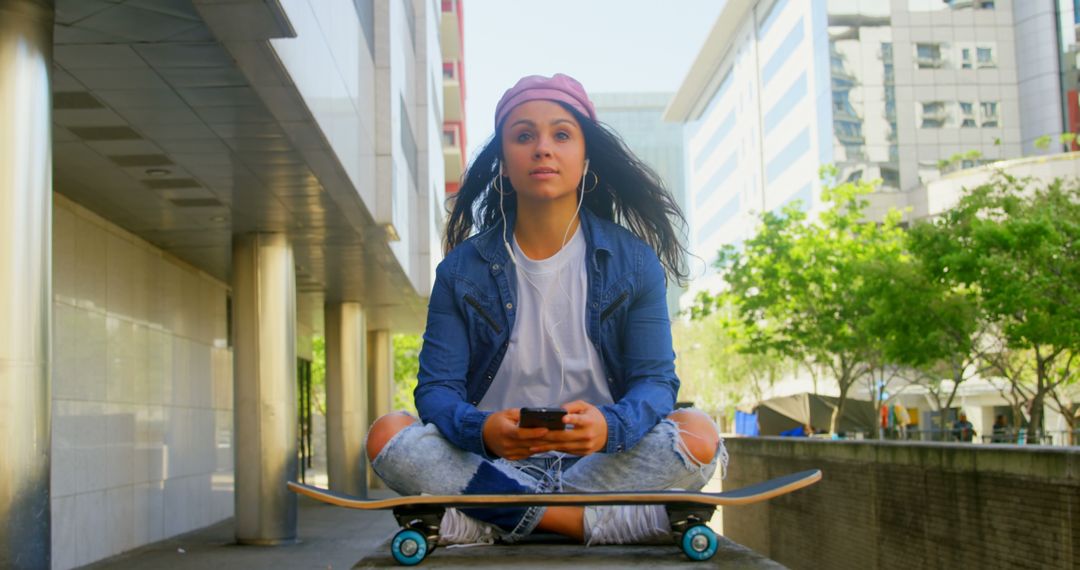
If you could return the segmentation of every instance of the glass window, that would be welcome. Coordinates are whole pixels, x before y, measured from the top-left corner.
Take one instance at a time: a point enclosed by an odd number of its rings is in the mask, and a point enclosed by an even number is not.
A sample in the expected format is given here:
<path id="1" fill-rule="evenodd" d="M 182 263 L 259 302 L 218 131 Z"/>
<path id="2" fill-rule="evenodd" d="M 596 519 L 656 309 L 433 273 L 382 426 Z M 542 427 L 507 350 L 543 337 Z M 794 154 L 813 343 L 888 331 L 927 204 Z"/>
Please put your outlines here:
<path id="1" fill-rule="evenodd" d="M 972 69 L 972 65 L 971 52 L 970 48 L 963 48 L 961 51 L 961 65 L 962 69 Z"/>
<path id="2" fill-rule="evenodd" d="M 962 9 L 986 9 L 991 10 L 995 8 L 995 0 L 945 0 L 942 2 L 938 2 L 937 5 L 944 5 L 953 10 Z M 917 0 L 909 0 L 909 5 L 915 4 Z M 933 0 L 929 3 L 935 3 Z"/>
<path id="3" fill-rule="evenodd" d="M 948 122 L 948 115 L 945 102 L 941 101 L 929 101 L 920 103 L 921 118 L 920 123 L 920 128 L 941 128 L 947 126 Z"/>
<path id="4" fill-rule="evenodd" d="M 960 114 L 960 127 L 978 127 L 977 123 L 975 119 L 974 104 L 971 102 L 960 101 L 958 103 Z"/>
<path id="5" fill-rule="evenodd" d="M 977 60 L 980 68 L 991 68 L 996 67 L 996 63 L 994 59 L 993 51 L 993 47 L 979 47 L 976 49 L 977 55 Z"/>
<path id="6" fill-rule="evenodd" d="M 936 43 L 916 43 L 916 59 L 917 67 L 922 69 L 931 68 L 941 68 L 945 63 L 942 54 L 942 44 Z"/>
<path id="7" fill-rule="evenodd" d="M 980 103 L 981 116 L 981 127 L 999 127 L 998 102 L 994 101 L 984 101 Z"/>

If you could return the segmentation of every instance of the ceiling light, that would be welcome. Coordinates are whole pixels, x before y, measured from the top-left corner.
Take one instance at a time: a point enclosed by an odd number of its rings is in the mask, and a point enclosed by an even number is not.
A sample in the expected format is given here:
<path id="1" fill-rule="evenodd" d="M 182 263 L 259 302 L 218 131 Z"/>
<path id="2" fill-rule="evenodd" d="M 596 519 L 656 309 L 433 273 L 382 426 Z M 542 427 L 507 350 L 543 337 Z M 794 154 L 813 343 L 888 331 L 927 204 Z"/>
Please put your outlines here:
<path id="1" fill-rule="evenodd" d="M 229 219 L 225 216 L 215 216 L 210 218 L 211 223 L 212 222 L 225 222 Z"/>
<path id="2" fill-rule="evenodd" d="M 171 173 L 169 170 L 161 168 L 152 168 L 145 170 L 145 175 L 152 177 L 161 177 L 170 175 Z"/>

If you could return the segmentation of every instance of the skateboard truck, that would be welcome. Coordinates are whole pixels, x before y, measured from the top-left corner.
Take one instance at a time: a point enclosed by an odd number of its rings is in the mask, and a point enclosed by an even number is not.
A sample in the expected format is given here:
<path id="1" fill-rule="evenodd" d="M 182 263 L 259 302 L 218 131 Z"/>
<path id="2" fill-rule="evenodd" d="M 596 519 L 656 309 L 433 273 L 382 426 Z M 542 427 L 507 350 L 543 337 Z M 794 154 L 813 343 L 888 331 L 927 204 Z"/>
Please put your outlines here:
<path id="1" fill-rule="evenodd" d="M 393 514 L 401 529 L 395 535 L 391 543 L 391 554 L 399 564 L 410 566 L 418 564 L 437 547 L 441 521 L 446 508 L 435 505 L 407 505 L 393 508 Z"/>
<path id="2" fill-rule="evenodd" d="M 704 561 L 713 557 L 718 550 L 718 539 L 716 534 L 707 524 L 715 512 L 715 506 L 695 504 L 673 504 L 666 507 L 672 533 L 675 543 L 680 546 L 686 556 L 695 561 Z"/>

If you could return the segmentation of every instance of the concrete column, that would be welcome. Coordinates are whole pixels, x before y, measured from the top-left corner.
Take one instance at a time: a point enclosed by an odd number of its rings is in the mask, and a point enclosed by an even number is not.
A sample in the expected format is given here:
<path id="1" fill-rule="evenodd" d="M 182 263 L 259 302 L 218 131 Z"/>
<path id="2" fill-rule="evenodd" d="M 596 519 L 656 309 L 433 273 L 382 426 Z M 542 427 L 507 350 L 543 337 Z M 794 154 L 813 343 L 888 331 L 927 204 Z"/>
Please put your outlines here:
<path id="1" fill-rule="evenodd" d="M 50 69 L 52 56 L 53 2 L 41 0 L 0 0 L 0 522 L 0 568 L 48 568 L 50 564 L 50 374 L 52 281 L 51 270 L 52 185 Z"/>
<path id="2" fill-rule="evenodd" d="M 373 421 L 390 412 L 392 407 L 394 368 L 392 339 L 390 330 L 374 330 L 368 332 L 368 409 L 369 416 Z M 381 480 L 371 471 L 369 466 L 367 475 L 370 488 L 377 489 L 386 488 Z"/>
<path id="3" fill-rule="evenodd" d="M 367 343 L 366 320 L 361 305 L 354 301 L 326 305 L 325 309 L 326 355 L 327 466 L 330 489 L 356 496 L 366 496 L 366 472 L 362 453 L 364 438 L 368 427 L 367 368 Z"/>
<path id="4" fill-rule="evenodd" d="M 286 489 L 286 482 L 297 478 L 298 471 L 296 374 L 297 366 L 296 349 L 295 266 L 291 247 L 284 234 L 250 234 L 233 237 L 233 321 L 234 325 L 235 529 L 237 541 L 243 544 L 272 545 L 295 542 L 297 523 L 297 497 Z"/>

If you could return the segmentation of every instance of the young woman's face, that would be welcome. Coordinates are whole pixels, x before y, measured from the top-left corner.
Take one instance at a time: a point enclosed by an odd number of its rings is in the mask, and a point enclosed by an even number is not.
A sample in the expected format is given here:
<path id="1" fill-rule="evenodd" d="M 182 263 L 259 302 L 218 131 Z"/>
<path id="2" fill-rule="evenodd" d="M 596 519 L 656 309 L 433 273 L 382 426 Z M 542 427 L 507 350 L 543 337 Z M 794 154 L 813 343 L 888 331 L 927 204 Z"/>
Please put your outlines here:
<path id="1" fill-rule="evenodd" d="M 505 175 L 509 178 L 520 199 L 528 201 L 549 201 L 570 200 L 576 203 L 576 192 L 584 172 L 585 142 L 580 125 L 572 114 L 559 104 L 551 101 L 539 100 L 524 103 L 513 109 L 503 124 L 501 135 Z"/>

